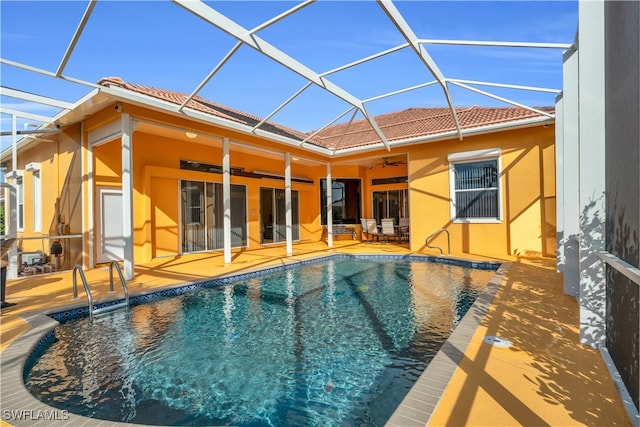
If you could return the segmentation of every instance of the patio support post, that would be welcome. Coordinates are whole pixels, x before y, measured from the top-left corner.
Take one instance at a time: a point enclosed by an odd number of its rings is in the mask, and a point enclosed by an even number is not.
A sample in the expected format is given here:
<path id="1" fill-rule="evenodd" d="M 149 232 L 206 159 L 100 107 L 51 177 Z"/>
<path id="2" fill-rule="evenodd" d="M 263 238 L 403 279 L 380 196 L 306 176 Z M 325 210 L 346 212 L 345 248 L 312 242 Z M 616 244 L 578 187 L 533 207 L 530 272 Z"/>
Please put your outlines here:
<path id="1" fill-rule="evenodd" d="M 564 209 L 563 202 L 565 198 L 564 193 L 564 176 L 563 172 L 564 160 L 564 135 L 563 94 L 556 95 L 555 108 L 556 115 L 555 130 L 555 156 L 556 178 L 556 268 L 559 273 L 564 273 Z"/>
<path id="2" fill-rule="evenodd" d="M 12 237 L 17 237 L 17 174 L 17 116 L 12 113 L 12 171 L 14 174 L 13 183 L 11 187 L 9 200 L 10 206 L 9 219 L 10 217 L 10 231 Z M 8 253 L 9 265 L 7 271 L 7 278 L 14 279 L 18 277 L 18 253 L 17 249 L 18 245 L 14 244 Z"/>
<path id="3" fill-rule="evenodd" d="M 562 124 L 561 129 L 563 133 L 562 144 L 556 145 L 556 150 L 562 149 L 562 157 L 563 162 L 558 170 L 558 175 L 562 175 L 563 189 L 559 205 L 563 216 L 561 243 L 563 247 L 561 263 L 558 269 L 563 272 L 563 290 L 566 295 L 578 296 L 579 290 L 579 191 L 578 184 L 579 180 L 578 163 L 579 125 L 578 58 L 581 53 L 574 48 L 564 53 L 563 58 L 563 67 Z"/>
<path id="4" fill-rule="evenodd" d="M 326 199 L 327 225 L 327 243 L 329 247 L 333 247 L 333 236 L 332 229 L 333 231 L 332 212 L 332 203 L 333 205 L 332 196 L 332 186 L 331 167 L 331 163 L 327 163 L 326 191 Z"/>
<path id="5" fill-rule="evenodd" d="M 605 267 L 597 253 L 605 250 L 605 225 L 606 217 L 605 188 L 605 96 L 604 0 L 580 2 L 579 9 L 579 139 L 579 182 L 580 238 L 579 254 L 580 278 L 580 339 L 582 343 L 595 347 L 605 345 L 606 333 L 606 300 Z"/>
<path id="6" fill-rule="evenodd" d="M 285 215 L 286 227 L 286 255 L 291 257 L 292 253 L 292 212 L 291 189 L 291 155 L 288 151 L 285 155 L 285 201 L 286 211 Z"/>
<path id="7" fill-rule="evenodd" d="M 230 144 L 229 138 L 224 137 L 223 140 L 223 157 L 222 161 L 223 165 L 223 207 L 224 211 L 223 220 L 224 257 L 225 264 L 229 264 L 232 260 L 231 253 L 231 201 L 230 192 L 231 194 L 230 185 L 230 156 L 229 152 Z"/>
<path id="8" fill-rule="evenodd" d="M 122 133 L 121 138 L 122 166 L 122 195 L 123 217 L 123 238 L 124 246 L 123 250 L 124 272 L 124 276 L 126 280 L 131 280 L 134 276 L 133 226 L 133 175 L 132 130 L 132 122 L 129 113 L 122 113 L 121 118 Z"/>

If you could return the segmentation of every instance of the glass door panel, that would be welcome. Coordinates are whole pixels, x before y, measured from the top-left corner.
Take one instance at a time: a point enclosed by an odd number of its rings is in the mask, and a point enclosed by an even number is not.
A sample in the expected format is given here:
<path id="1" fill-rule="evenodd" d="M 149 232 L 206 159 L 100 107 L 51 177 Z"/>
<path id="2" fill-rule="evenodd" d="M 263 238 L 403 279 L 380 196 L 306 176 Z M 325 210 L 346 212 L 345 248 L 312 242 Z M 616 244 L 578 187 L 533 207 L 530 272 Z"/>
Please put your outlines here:
<path id="1" fill-rule="evenodd" d="M 265 188 L 261 188 L 260 193 L 261 221 L 261 226 L 262 234 L 261 243 L 265 243 L 286 242 L 286 205 L 285 190 L 281 189 Z M 292 230 L 292 240 L 299 240 L 299 199 L 297 191 L 291 191 Z"/>
<path id="2" fill-rule="evenodd" d="M 204 183 L 192 181 L 181 181 L 182 219 L 182 252 L 192 252 L 205 250 L 205 225 L 204 192 Z"/>

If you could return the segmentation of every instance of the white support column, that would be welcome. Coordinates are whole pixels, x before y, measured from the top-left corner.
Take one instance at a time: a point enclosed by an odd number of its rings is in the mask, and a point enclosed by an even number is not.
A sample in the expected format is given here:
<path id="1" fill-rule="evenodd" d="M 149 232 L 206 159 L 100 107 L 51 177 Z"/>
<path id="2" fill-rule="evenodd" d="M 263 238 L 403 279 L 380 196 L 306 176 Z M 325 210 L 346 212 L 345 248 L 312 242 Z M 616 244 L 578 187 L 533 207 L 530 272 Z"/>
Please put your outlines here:
<path id="1" fill-rule="evenodd" d="M 12 119 L 12 171 L 17 171 L 17 116 L 14 114 L 11 115 Z"/>
<path id="2" fill-rule="evenodd" d="M 564 152 L 563 154 L 564 145 L 563 140 L 564 136 L 563 98 L 562 94 L 556 97 L 555 110 L 555 153 L 556 183 L 556 262 L 557 272 L 564 273 L 564 213 L 563 209 L 564 193 L 564 175 L 563 170 L 564 160 Z"/>
<path id="3" fill-rule="evenodd" d="M 288 151 L 285 155 L 285 201 L 286 211 L 285 215 L 286 227 L 286 256 L 292 256 L 292 212 L 291 189 L 291 155 Z"/>
<path id="4" fill-rule="evenodd" d="M 598 257 L 598 252 L 605 250 L 605 127 L 604 0 L 596 0 L 579 3 L 579 160 L 580 256 L 580 339 L 582 343 L 593 346 L 604 345 L 606 337 L 605 309 L 606 305 L 606 290 L 604 262 Z"/>
<path id="5" fill-rule="evenodd" d="M 122 162 L 122 195 L 123 217 L 123 236 L 124 246 L 123 250 L 124 272 L 125 279 L 130 281 L 134 276 L 133 226 L 133 168 L 132 135 L 132 122 L 128 113 L 122 113 L 121 118 L 122 133 L 121 138 Z"/>
<path id="6" fill-rule="evenodd" d="M 562 206 L 563 220 L 563 233 L 561 245 L 563 246 L 564 264 L 562 268 L 565 294 L 575 296 L 579 295 L 579 216 L 580 212 L 579 203 L 579 148 L 579 96 L 578 85 L 579 75 L 578 60 L 580 52 L 576 50 L 571 50 L 564 53 L 563 76 L 563 89 L 562 114 L 563 118 L 562 129 L 563 134 L 562 143 L 562 156 L 563 162 L 557 175 L 562 175 L 563 189 L 562 194 L 563 198 L 558 204 Z"/>
<path id="7" fill-rule="evenodd" d="M 222 161 L 223 165 L 223 208 L 224 212 L 223 219 L 224 258 L 225 265 L 232 262 L 231 250 L 231 206 L 230 161 L 230 143 L 229 138 L 223 138 L 223 157 Z"/>
<path id="8" fill-rule="evenodd" d="M 89 261 L 89 268 L 91 269 L 95 267 L 94 240 L 94 224 L 95 214 L 94 191 L 94 170 L 93 166 L 94 162 L 93 146 L 91 141 L 87 141 L 87 148 L 88 152 L 87 157 L 87 168 L 88 196 L 87 208 L 88 214 L 88 239 Z M 56 191 L 60 192 L 59 187 Z"/>
<path id="9" fill-rule="evenodd" d="M 10 199 L 9 197 L 10 209 L 9 215 L 10 221 L 10 232 L 12 237 L 17 237 L 17 184 L 17 134 L 17 116 L 12 113 L 12 171 L 14 175 L 12 190 L 10 190 Z M 7 271 L 7 278 L 14 279 L 18 277 L 18 255 L 17 244 L 16 242 L 8 252 L 8 259 L 9 263 Z"/>
<path id="10" fill-rule="evenodd" d="M 329 247 L 333 247 L 333 236 L 332 229 L 333 231 L 332 210 L 332 203 L 333 205 L 332 196 L 332 186 L 331 167 L 331 163 L 327 163 L 326 191 L 326 196 L 327 228 L 327 243 Z"/>

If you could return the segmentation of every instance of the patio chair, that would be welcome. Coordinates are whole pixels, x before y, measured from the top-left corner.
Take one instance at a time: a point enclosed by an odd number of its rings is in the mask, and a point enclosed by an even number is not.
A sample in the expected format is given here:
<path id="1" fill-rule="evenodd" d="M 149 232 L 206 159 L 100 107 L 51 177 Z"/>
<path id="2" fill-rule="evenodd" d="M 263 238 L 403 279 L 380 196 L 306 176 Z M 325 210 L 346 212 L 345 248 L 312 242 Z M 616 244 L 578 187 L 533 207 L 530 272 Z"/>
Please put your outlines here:
<path id="1" fill-rule="evenodd" d="M 381 224 L 382 228 L 381 233 L 385 238 L 385 241 L 388 241 L 389 237 L 393 237 L 397 239 L 398 235 L 394 226 L 394 219 L 392 218 L 385 218 L 381 220 Z"/>
<path id="2" fill-rule="evenodd" d="M 405 217 L 400 217 L 399 219 L 398 232 L 400 239 L 403 240 L 409 241 L 409 218 Z"/>
<path id="3" fill-rule="evenodd" d="M 380 233 L 378 229 L 377 222 L 375 219 L 371 219 L 361 218 L 362 231 L 365 235 L 368 243 L 370 240 L 374 235 L 379 242 Z"/>

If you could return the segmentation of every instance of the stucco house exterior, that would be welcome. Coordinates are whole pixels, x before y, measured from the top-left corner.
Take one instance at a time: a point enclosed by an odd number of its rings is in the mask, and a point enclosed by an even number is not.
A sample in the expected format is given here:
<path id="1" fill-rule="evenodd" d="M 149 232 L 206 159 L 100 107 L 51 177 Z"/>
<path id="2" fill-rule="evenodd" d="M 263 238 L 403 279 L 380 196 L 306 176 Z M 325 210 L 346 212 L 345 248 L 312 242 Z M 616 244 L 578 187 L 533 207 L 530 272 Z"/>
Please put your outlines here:
<path id="1" fill-rule="evenodd" d="M 17 147 L 17 170 L 11 170 L 11 153 L 4 157 L 7 178 L 17 181 L 17 229 L 22 240 L 18 251 L 51 253 L 53 242 L 61 242 L 62 250 L 55 258 L 58 268 L 70 269 L 77 264 L 90 267 L 116 259 L 124 261 L 129 276 L 134 265 L 157 258 L 206 251 L 249 250 L 280 243 L 288 251 L 294 242 L 324 240 L 330 246 L 334 238 L 362 238 L 361 218 L 393 218 L 397 227 L 401 218 L 409 218 L 408 244 L 413 251 L 425 250 L 425 238 L 442 227 L 449 232 L 452 252 L 476 254 L 555 255 L 554 121 L 550 109 L 465 107 L 456 110 L 462 132 L 458 132 L 449 108 L 414 108 L 375 117 L 387 141 L 383 142 L 365 119 L 334 125 L 312 133 L 303 133 L 197 97 L 126 82 L 119 78 L 104 78 L 99 88 L 77 102 L 75 109 L 58 117 L 54 129 L 35 138 L 23 139 Z M 436 234 L 429 243 L 447 250 L 446 235 Z M 345 225 L 348 235 L 334 234 L 336 225 Z M 332 206 L 333 216 L 327 219 L 327 206 Z M 42 240 L 47 235 L 69 238 Z M 327 194 L 327 180 L 331 181 L 333 190 Z"/>

